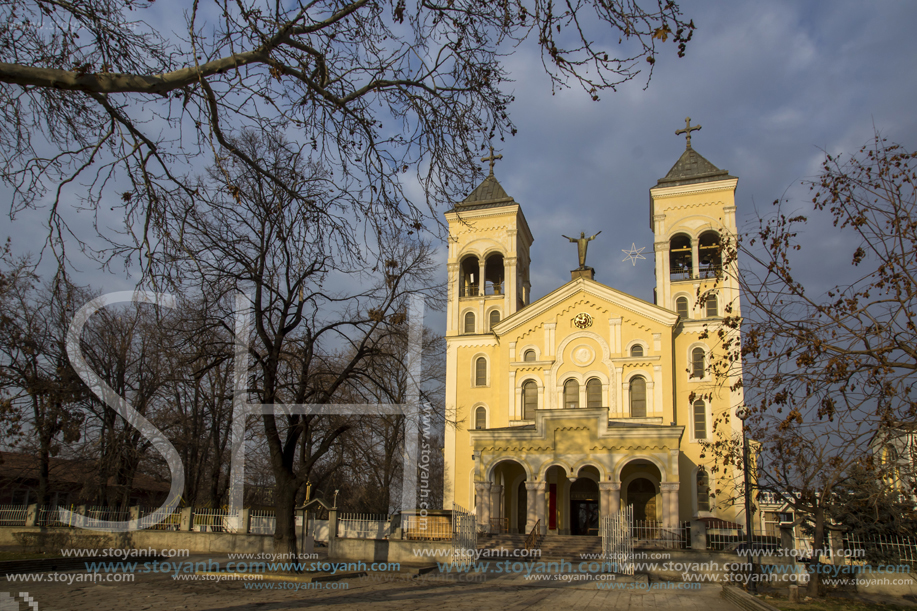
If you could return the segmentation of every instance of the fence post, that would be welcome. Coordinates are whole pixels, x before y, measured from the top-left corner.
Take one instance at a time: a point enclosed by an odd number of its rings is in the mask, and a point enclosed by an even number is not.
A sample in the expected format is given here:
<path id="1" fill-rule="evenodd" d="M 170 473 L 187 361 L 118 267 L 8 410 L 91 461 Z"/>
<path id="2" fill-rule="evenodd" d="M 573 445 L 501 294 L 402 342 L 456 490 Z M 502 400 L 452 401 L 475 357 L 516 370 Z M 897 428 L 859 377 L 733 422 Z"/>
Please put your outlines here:
<path id="1" fill-rule="evenodd" d="M 788 551 L 787 557 L 794 557 L 792 550 L 795 550 L 795 540 L 793 524 L 791 523 L 782 523 L 779 525 L 780 533 L 781 548 Z"/>
<path id="2" fill-rule="evenodd" d="M 140 506 L 137 505 L 129 507 L 129 516 L 130 520 L 139 520 L 141 516 Z"/>
<path id="3" fill-rule="evenodd" d="M 180 531 L 191 531 L 193 528 L 193 508 L 191 507 L 181 508 L 180 519 Z"/>
<path id="4" fill-rule="evenodd" d="M 241 513 L 241 517 L 240 534 L 249 534 L 251 531 L 251 508 L 243 508 Z"/>
<path id="5" fill-rule="evenodd" d="M 694 550 L 707 550 L 706 527 L 706 523 L 700 520 L 692 520 L 690 523 L 690 535 L 691 537 L 690 548 Z"/>
<path id="6" fill-rule="evenodd" d="M 329 529 L 328 538 L 329 558 L 333 559 L 337 557 L 338 518 L 338 511 L 336 507 L 329 510 L 329 518 L 328 523 Z"/>
<path id="7" fill-rule="evenodd" d="M 846 557 L 843 552 L 843 532 L 836 530 L 829 530 L 829 536 L 831 552 L 831 565 L 846 565 Z"/>
<path id="8" fill-rule="evenodd" d="M 33 527 L 37 525 L 38 513 L 38 504 L 29 504 L 27 507 L 26 517 L 24 526 Z"/>

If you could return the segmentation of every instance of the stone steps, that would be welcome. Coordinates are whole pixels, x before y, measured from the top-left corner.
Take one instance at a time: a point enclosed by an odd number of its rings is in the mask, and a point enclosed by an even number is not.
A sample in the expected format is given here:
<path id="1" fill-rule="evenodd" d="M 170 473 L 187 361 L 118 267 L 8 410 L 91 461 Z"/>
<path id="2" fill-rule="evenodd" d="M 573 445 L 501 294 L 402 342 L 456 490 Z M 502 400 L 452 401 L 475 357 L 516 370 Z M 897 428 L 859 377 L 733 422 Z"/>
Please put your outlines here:
<path id="1" fill-rule="evenodd" d="M 541 550 L 541 558 L 548 560 L 556 560 L 579 561 L 584 554 L 600 554 L 602 550 L 601 539 L 597 537 L 548 535 L 539 537 L 535 547 Z M 478 550 L 496 550 L 500 549 L 515 550 L 524 548 L 527 536 L 519 534 L 480 535 L 478 542 Z"/>

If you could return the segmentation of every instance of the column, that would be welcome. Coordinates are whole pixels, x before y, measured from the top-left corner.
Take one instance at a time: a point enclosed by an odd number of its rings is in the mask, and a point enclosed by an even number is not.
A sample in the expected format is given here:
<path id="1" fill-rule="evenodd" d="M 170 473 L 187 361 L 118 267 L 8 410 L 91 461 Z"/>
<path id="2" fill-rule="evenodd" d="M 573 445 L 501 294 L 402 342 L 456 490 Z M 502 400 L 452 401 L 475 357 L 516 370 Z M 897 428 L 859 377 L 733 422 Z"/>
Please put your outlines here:
<path id="1" fill-rule="evenodd" d="M 503 486 L 498 484 L 492 483 L 490 490 L 491 494 L 490 513 L 491 519 L 500 519 L 504 518 L 504 514 L 502 510 L 502 502 Z M 499 528 L 491 530 L 491 533 L 495 531 L 500 532 Z"/>
<path id="2" fill-rule="evenodd" d="M 516 263 L 517 263 L 516 257 L 504 257 L 504 294 L 505 296 L 503 317 L 509 316 L 517 310 L 518 288 Z"/>
<path id="3" fill-rule="evenodd" d="M 607 517 L 615 514 L 619 511 L 620 499 L 620 492 L 621 484 L 617 482 L 599 482 L 600 500 L 600 517 Z"/>
<path id="4" fill-rule="evenodd" d="M 544 348 L 542 354 L 542 360 L 548 360 L 549 357 L 554 356 L 554 335 L 556 323 L 544 323 Z"/>
<path id="5" fill-rule="evenodd" d="M 654 242 L 656 270 L 656 303 L 662 307 L 670 308 L 674 305 L 670 303 L 670 277 L 669 246 L 669 242 Z"/>
<path id="6" fill-rule="evenodd" d="M 447 265 L 448 275 L 447 300 L 447 334 L 458 333 L 460 328 L 458 319 L 459 313 L 459 298 L 460 292 L 458 284 L 460 279 L 458 263 L 450 263 Z"/>
<path id="7" fill-rule="evenodd" d="M 691 240 L 692 258 L 692 279 L 699 279 L 699 243 L 698 239 L 694 238 Z M 693 312 L 694 308 L 692 307 L 689 311 Z M 692 318 L 694 317 L 692 314 Z"/>
<path id="8" fill-rule="evenodd" d="M 663 500 L 663 522 L 664 528 L 668 528 L 675 529 L 678 525 L 678 500 L 679 482 L 667 482 L 660 484 Z"/>
<path id="9" fill-rule="evenodd" d="M 612 515 L 620 511 L 621 489 L 621 482 L 608 482 L 608 515 Z"/>
<path id="10" fill-rule="evenodd" d="M 476 506 L 476 519 L 479 526 L 485 532 L 491 532 L 490 527 L 490 520 L 491 492 L 492 482 L 475 482 Z"/>
<path id="11" fill-rule="evenodd" d="M 478 284 L 478 296 L 482 296 L 485 295 L 486 264 L 486 260 L 483 258 L 478 258 L 479 268 L 479 272 L 480 276 Z"/>
<path id="12" fill-rule="evenodd" d="M 623 375 L 623 367 L 616 367 L 615 370 L 614 389 L 611 391 L 615 393 L 615 404 L 613 412 L 614 416 L 622 417 L 628 409 L 624 402 L 624 398 L 623 394 L 624 390 Z"/>
<path id="13" fill-rule="evenodd" d="M 545 482 L 527 482 L 525 483 L 527 495 L 527 520 L 525 530 L 526 536 L 535 526 L 540 519 L 539 534 L 544 532 L 544 522 L 545 518 L 544 501 Z"/>

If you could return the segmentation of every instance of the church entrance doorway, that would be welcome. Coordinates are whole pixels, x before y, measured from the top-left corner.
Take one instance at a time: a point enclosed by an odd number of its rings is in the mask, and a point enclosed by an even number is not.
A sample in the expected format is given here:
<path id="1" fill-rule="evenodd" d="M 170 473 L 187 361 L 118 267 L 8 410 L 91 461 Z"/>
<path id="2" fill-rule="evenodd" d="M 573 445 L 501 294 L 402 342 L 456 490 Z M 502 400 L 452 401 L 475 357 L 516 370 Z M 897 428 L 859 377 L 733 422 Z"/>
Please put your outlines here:
<path id="1" fill-rule="evenodd" d="M 518 532 L 521 534 L 526 534 L 525 529 L 527 521 L 527 496 L 526 482 L 524 481 L 519 483 L 517 491 L 517 522 Z"/>
<path id="2" fill-rule="evenodd" d="M 599 492 L 597 483 L 592 479 L 580 477 L 570 486 L 570 500 L 571 534 L 585 536 L 589 535 L 598 536 L 599 514 Z"/>
<path id="3" fill-rule="evenodd" d="M 627 504 L 633 507 L 633 518 L 635 522 L 646 521 L 656 521 L 657 516 L 656 503 L 656 499 L 657 493 L 655 485 L 649 480 L 645 478 L 638 478 L 631 481 L 627 487 Z"/>

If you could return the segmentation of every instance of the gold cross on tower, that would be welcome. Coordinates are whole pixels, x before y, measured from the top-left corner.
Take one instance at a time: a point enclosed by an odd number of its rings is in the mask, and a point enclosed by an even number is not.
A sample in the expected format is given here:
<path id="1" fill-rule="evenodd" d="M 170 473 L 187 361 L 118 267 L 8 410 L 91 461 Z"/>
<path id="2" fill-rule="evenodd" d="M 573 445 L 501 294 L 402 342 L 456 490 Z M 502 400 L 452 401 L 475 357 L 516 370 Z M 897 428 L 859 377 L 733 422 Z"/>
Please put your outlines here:
<path id="1" fill-rule="evenodd" d="M 691 126 L 690 121 L 691 121 L 690 117 L 686 117 L 686 128 L 675 131 L 676 135 L 686 134 L 686 149 L 691 149 L 691 132 L 694 131 L 700 130 L 702 126 L 698 125 L 694 126 Z"/>
<path id="2" fill-rule="evenodd" d="M 493 176 L 494 172 L 493 171 L 495 161 L 502 159 L 502 155 L 494 155 L 494 150 L 492 146 L 490 146 L 490 155 L 482 158 L 481 159 L 482 162 L 489 162 L 489 175 Z"/>

